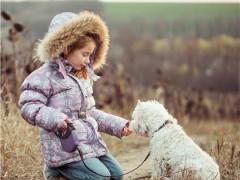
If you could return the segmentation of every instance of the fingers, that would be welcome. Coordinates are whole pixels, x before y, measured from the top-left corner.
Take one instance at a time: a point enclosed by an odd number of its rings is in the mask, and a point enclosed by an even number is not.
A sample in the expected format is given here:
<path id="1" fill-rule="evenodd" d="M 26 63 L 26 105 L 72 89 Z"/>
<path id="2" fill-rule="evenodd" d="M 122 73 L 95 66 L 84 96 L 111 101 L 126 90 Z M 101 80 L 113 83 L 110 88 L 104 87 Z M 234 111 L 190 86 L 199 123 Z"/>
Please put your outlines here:
<path id="1" fill-rule="evenodd" d="M 72 124 L 73 123 L 71 119 L 65 119 L 61 125 L 60 123 L 60 127 L 59 125 L 58 129 L 61 133 L 63 136 L 67 131 L 68 124 Z"/>
<path id="2" fill-rule="evenodd" d="M 65 121 L 58 127 L 58 131 L 60 131 L 61 135 L 64 135 L 66 133 L 67 127 L 67 123 Z"/>
<path id="3" fill-rule="evenodd" d="M 60 124 L 59 124 L 57 128 L 60 129 L 58 130 L 65 129 L 67 127 L 67 123 L 64 121 Z"/>
<path id="4" fill-rule="evenodd" d="M 127 136 L 131 134 L 133 131 L 131 128 L 125 127 L 123 130 L 123 136 Z"/>
<path id="5" fill-rule="evenodd" d="M 67 129 L 68 125 L 68 124 L 72 124 L 73 123 L 71 119 L 65 119 L 61 127 L 64 129 Z"/>
<path id="6" fill-rule="evenodd" d="M 127 134 L 130 135 L 133 131 L 131 128 L 127 128 Z"/>
<path id="7" fill-rule="evenodd" d="M 66 120 L 65 118 L 65 122 L 68 123 L 72 124 L 73 123 L 72 120 L 67 118 Z"/>

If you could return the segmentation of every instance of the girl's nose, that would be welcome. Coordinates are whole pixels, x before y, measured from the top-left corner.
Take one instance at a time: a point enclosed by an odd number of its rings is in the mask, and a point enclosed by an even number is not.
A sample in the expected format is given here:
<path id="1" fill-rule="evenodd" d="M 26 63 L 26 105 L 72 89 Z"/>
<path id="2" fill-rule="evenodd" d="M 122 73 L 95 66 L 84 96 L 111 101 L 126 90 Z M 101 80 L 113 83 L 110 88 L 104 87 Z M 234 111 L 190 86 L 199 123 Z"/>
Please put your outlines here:
<path id="1" fill-rule="evenodd" d="M 86 58 L 85 63 L 85 64 L 89 64 L 90 62 L 90 58 Z"/>

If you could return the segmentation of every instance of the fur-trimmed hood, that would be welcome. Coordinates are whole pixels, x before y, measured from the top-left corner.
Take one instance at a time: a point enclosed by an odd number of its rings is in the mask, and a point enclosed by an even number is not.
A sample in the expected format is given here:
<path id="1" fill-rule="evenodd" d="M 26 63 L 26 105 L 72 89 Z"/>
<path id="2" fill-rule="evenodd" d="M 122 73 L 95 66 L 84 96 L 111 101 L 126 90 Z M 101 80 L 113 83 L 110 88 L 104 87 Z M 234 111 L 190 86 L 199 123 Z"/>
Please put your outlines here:
<path id="1" fill-rule="evenodd" d="M 93 65 L 94 69 L 101 67 L 105 62 L 106 57 L 109 47 L 109 34 L 108 29 L 105 23 L 100 16 L 92 12 L 87 11 L 83 11 L 78 14 L 70 13 L 64 13 L 70 16 L 63 17 L 60 13 L 59 15 L 62 19 L 60 21 L 64 21 L 59 23 L 59 18 L 54 17 L 49 27 L 49 31 L 48 32 L 43 39 L 38 42 L 36 48 L 35 55 L 38 60 L 42 62 L 46 62 L 51 59 L 58 58 L 63 51 L 65 47 L 69 46 L 81 37 L 87 34 L 97 34 L 99 37 L 98 47 Z"/>

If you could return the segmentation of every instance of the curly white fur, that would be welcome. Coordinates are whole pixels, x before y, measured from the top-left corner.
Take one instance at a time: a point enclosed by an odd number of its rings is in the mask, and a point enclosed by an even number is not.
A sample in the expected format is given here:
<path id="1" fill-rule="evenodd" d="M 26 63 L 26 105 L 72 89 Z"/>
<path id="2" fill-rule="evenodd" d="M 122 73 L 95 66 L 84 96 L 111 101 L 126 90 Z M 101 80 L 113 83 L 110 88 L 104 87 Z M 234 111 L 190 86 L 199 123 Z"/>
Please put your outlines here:
<path id="1" fill-rule="evenodd" d="M 177 120 L 170 115 L 163 105 L 156 101 L 151 101 L 141 102 L 139 101 L 132 115 L 133 119 L 130 124 L 130 125 L 138 134 L 142 135 L 146 135 L 151 137 L 150 144 L 151 153 L 152 171 L 152 179 L 172 179 L 170 180 L 189 179 L 189 177 L 195 180 L 219 180 L 220 178 L 219 168 L 215 161 L 195 143 L 193 141 L 183 130 L 177 123 Z M 160 127 L 168 120 L 173 123 L 168 123 L 161 128 Z"/>

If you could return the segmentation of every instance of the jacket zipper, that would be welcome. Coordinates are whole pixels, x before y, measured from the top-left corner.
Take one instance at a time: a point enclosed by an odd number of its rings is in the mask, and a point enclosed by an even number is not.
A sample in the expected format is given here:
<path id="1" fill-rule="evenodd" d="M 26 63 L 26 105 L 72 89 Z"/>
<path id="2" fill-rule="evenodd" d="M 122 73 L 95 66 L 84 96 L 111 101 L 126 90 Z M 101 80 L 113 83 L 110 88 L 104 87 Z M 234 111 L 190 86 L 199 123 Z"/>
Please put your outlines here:
<path id="1" fill-rule="evenodd" d="M 69 73 L 68 76 L 72 78 L 77 84 L 79 88 L 80 92 L 82 95 L 83 100 L 81 101 L 84 102 L 85 101 L 85 97 L 83 93 L 83 91 L 78 82 L 78 80 L 74 79 L 76 78 L 71 75 Z M 93 126 L 91 123 L 85 120 L 85 122 L 89 123 L 90 125 L 93 129 L 94 133 L 97 138 L 96 138 L 99 144 L 107 151 L 105 146 L 101 143 Z M 97 155 L 98 155 L 98 154 L 97 150 L 93 147 L 92 147 Z M 80 108 L 83 108 L 84 104 L 85 103 L 81 103 L 82 107 Z M 81 111 L 83 109 L 80 109 L 80 113 Z M 87 112 L 87 109 L 86 110 Z"/>

